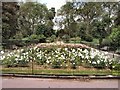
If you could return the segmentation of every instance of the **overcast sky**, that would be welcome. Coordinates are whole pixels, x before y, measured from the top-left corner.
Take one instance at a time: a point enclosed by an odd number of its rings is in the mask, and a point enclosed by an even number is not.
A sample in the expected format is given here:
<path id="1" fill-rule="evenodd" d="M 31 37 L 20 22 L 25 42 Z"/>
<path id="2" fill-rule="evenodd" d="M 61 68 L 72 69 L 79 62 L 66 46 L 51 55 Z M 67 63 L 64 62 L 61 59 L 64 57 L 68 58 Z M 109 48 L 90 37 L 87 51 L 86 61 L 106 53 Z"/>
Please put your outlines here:
<path id="1" fill-rule="evenodd" d="M 55 7 L 56 9 L 56 10 L 60 8 L 61 6 L 65 4 L 66 0 L 37 0 L 38 2 L 45 3 L 46 4 L 48 8 Z"/>

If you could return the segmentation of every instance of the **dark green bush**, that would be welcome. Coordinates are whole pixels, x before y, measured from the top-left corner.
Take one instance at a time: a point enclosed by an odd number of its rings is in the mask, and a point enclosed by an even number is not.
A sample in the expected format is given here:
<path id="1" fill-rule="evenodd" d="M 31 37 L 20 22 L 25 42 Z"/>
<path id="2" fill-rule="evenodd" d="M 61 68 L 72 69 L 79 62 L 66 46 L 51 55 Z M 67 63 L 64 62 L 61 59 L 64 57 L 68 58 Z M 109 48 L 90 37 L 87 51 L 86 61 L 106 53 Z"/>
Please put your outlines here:
<path id="1" fill-rule="evenodd" d="M 19 60 L 17 64 L 18 67 L 28 67 L 28 63 L 30 63 L 24 59 L 23 60 Z"/>
<path id="2" fill-rule="evenodd" d="M 56 68 L 61 68 L 60 64 L 61 66 L 61 62 L 57 60 L 53 60 L 51 66 L 51 67 L 55 69 Z"/>
<path id="3" fill-rule="evenodd" d="M 80 43 L 81 42 L 81 38 L 79 37 L 75 37 L 77 38 L 72 38 L 70 39 L 70 43 Z"/>
<path id="4" fill-rule="evenodd" d="M 41 59 L 37 57 L 36 58 L 35 62 L 39 65 L 44 65 L 46 62 L 46 58 L 43 56 Z"/>
<path id="5" fill-rule="evenodd" d="M 32 44 L 33 43 L 44 43 L 46 39 L 46 38 L 43 34 L 39 35 L 36 35 L 34 34 L 28 37 L 27 38 L 26 42 L 28 43 L 28 42 Z"/>
<path id="6" fill-rule="evenodd" d="M 114 64 L 113 70 L 117 70 L 120 71 L 120 63 L 119 63 L 115 65 Z"/>
<path id="7" fill-rule="evenodd" d="M 46 40 L 48 43 L 53 42 L 55 41 L 56 37 L 57 36 L 53 35 L 50 37 L 46 39 L 48 40 Z"/>
<path id="8" fill-rule="evenodd" d="M 103 39 L 101 47 L 102 46 L 110 46 L 111 44 L 111 40 L 109 38 L 104 38 L 106 39 Z"/>
<path id="9" fill-rule="evenodd" d="M 115 52 L 115 53 L 120 54 L 120 48 L 118 48 Z"/>
<path id="10" fill-rule="evenodd" d="M 70 38 L 70 36 L 69 35 L 66 35 L 62 36 L 62 38 L 65 42 L 69 42 Z"/>
<path id="11" fill-rule="evenodd" d="M 81 39 L 86 41 L 91 42 L 93 41 L 93 37 L 89 35 L 84 35 L 86 36 L 81 37 Z"/>

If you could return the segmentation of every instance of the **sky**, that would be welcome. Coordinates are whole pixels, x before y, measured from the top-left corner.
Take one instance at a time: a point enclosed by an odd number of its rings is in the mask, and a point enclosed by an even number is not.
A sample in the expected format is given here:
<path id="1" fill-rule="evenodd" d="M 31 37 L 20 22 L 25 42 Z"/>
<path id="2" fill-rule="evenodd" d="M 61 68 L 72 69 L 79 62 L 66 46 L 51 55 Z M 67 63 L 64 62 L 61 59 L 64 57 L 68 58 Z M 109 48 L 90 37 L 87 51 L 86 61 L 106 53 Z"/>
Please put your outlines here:
<path id="1" fill-rule="evenodd" d="M 39 2 L 46 4 L 49 9 L 52 7 L 56 7 L 55 8 L 57 12 L 57 8 L 58 10 L 61 6 L 65 4 L 66 0 L 36 0 Z"/>
<path id="2" fill-rule="evenodd" d="M 42 3 L 42 4 L 46 4 L 46 5 L 48 8 L 49 10 L 51 7 L 55 7 L 56 10 L 55 11 L 57 11 L 57 9 L 61 9 L 59 8 L 67 2 L 65 1 L 71 1 L 69 0 L 18 0 L 20 1 L 24 1 L 22 2 L 26 1 L 31 2 L 37 2 L 35 1 Z"/>

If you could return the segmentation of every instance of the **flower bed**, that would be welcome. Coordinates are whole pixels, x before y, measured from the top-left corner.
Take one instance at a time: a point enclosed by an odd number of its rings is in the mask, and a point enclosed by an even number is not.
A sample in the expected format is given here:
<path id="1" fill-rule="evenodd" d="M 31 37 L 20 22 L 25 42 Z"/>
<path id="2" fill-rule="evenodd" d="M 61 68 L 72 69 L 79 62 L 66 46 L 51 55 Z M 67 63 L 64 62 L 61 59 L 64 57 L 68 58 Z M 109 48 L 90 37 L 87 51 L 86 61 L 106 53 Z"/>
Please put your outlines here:
<path id="1" fill-rule="evenodd" d="M 88 68 L 92 67 L 97 68 L 116 68 L 116 64 L 118 68 L 119 64 L 118 66 L 118 61 L 114 60 L 115 59 L 110 59 L 108 55 L 107 57 L 107 53 L 100 52 L 97 50 L 92 48 L 88 48 L 70 47 L 57 47 L 53 46 L 55 47 L 43 48 L 38 47 L 32 48 L 27 48 L 19 50 L 14 51 L 7 54 L 1 53 L 4 54 L 0 57 L 2 61 L 2 65 L 4 65 L 6 67 L 25 67 L 29 66 L 29 63 L 34 61 L 34 64 L 45 67 L 50 68 L 70 68 L 74 69 L 80 66 L 82 66 Z"/>

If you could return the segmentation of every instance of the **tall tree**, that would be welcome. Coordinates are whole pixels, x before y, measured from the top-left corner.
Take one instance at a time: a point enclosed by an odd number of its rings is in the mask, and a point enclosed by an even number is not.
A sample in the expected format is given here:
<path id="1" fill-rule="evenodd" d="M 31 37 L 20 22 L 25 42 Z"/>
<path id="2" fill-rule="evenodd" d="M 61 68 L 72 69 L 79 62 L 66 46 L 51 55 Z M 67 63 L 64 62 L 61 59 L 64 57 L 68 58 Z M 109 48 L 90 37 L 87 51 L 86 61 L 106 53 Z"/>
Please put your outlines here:
<path id="1" fill-rule="evenodd" d="M 19 21 L 18 19 L 19 23 L 19 29 L 22 30 L 23 34 L 26 36 L 28 36 L 32 34 L 36 34 L 36 30 L 38 26 L 39 25 L 46 24 L 47 23 L 49 19 L 47 17 L 49 11 L 48 11 L 47 7 L 43 4 L 35 2 L 27 2 L 23 4 L 22 5 L 20 8 L 19 17 Z"/>
<path id="2" fill-rule="evenodd" d="M 118 2 L 118 7 L 117 12 L 117 16 L 115 20 L 115 22 L 116 26 L 119 26 L 120 24 L 120 2 Z"/>
<path id="3" fill-rule="evenodd" d="M 86 29 L 85 34 L 87 35 L 91 34 L 92 28 L 91 23 L 92 23 L 94 19 L 98 18 L 101 14 L 102 12 L 100 11 L 102 11 L 101 7 L 101 3 L 90 2 L 86 2 L 86 3 L 81 4 L 77 10 L 77 14 L 79 15 L 79 19 L 85 23 L 86 23 Z"/>
<path id="4" fill-rule="evenodd" d="M 102 15 L 101 15 L 104 22 L 105 23 L 106 23 L 107 34 L 108 33 L 109 35 L 112 31 L 112 27 L 114 26 L 114 20 L 117 16 L 116 13 L 118 10 L 118 2 L 106 2 L 102 3 L 102 6 L 101 6 L 103 10 L 103 11 Z"/>
<path id="5" fill-rule="evenodd" d="M 18 6 L 17 2 L 3 2 L 2 5 L 2 12 L 3 10 L 2 15 L 2 34 L 3 38 L 2 36 L 4 42 L 4 39 L 9 39 L 13 37 L 16 33 L 18 30 L 17 16 L 17 12 L 19 9 L 19 4 Z"/>
<path id="6" fill-rule="evenodd" d="M 59 23 L 60 27 L 64 27 L 63 31 L 64 30 L 63 32 L 65 32 L 63 33 L 70 36 L 71 37 L 75 36 L 75 33 L 74 32 L 76 31 L 76 27 L 75 14 L 75 10 L 74 3 L 72 2 L 67 2 L 66 4 L 62 6 L 58 13 L 58 16 L 62 17 L 61 18 L 60 22 Z"/>

